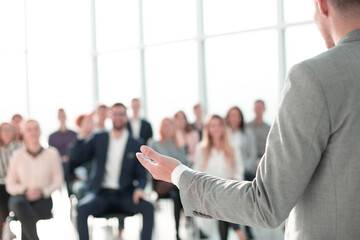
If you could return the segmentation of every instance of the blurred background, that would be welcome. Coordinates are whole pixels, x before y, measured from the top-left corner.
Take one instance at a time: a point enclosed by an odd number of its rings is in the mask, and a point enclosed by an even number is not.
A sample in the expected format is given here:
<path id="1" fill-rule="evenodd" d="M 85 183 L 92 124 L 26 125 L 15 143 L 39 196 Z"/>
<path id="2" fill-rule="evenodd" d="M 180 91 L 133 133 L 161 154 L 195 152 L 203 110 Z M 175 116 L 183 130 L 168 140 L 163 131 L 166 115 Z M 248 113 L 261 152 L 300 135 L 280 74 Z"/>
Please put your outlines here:
<path id="1" fill-rule="evenodd" d="M 120 101 L 129 107 L 131 98 L 140 98 L 142 102 L 142 115 L 152 123 L 156 137 L 161 118 L 171 116 L 178 110 L 184 110 L 191 123 L 194 119 L 191 108 L 197 103 L 201 103 L 205 112 L 224 115 L 229 107 L 237 105 L 243 110 L 246 122 L 253 119 L 253 101 L 262 98 L 267 106 L 265 121 L 271 123 L 276 113 L 286 73 L 293 64 L 325 51 L 325 45 L 312 20 L 313 12 L 313 0 L 264 0 L 254 1 L 232 0 L 55 0 L 0 0 L 0 121 L 9 121 L 14 113 L 38 119 L 42 128 L 42 141 L 46 146 L 48 134 L 58 128 L 57 115 L 58 108 L 64 108 L 67 114 L 69 127 L 74 128 L 74 119 L 81 113 L 93 111 L 98 103 L 110 105 Z"/>

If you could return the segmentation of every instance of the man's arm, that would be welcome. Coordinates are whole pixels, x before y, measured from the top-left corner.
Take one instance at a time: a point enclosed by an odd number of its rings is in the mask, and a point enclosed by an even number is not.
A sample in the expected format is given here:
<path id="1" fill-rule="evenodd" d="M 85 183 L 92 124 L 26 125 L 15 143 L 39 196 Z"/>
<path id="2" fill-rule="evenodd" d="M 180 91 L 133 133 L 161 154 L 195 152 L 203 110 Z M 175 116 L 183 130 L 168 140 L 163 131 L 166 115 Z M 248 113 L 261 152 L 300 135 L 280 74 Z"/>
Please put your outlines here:
<path id="1" fill-rule="evenodd" d="M 193 215 L 193 211 L 202 212 L 215 218 L 237 223 L 263 227 L 276 227 L 284 221 L 307 187 L 326 147 L 330 133 L 330 121 L 326 101 L 320 84 L 307 65 L 302 64 L 294 67 L 290 72 L 284 89 L 279 111 L 269 135 L 266 152 L 259 165 L 255 180 L 251 182 L 224 181 L 196 172 L 186 171 L 181 175 L 179 185 L 182 202 L 187 215 Z"/>
<path id="2" fill-rule="evenodd" d="M 92 160 L 94 153 L 94 140 L 95 142 L 94 135 L 88 142 L 84 139 L 79 138 L 74 141 L 72 146 L 69 149 L 69 154 L 70 172 L 71 172 L 77 167 L 83 164 Z"/>
<path id="3" fill-rule="evenodd" d="M 325 97 L 321 86 L 311 69 L 306 64 L 297 64 L 290 72 L 287 78 L 279 111 L 271 130 L 269 134 L 266 152 L 259 165 L 255 179 L 251 182 L 243 181 L 244 182 L 225 180 L 187 169 L 181 174 L 179 184 L 180 194 L 184 209 L 187 215 L 205 216 L 236 223 L 262 227 L 275 227 L 283 222 L 301 197 L 321 159 L 322 154 L 326 148 L 330 132 L 330 120 Z M 140 161 L 153 175 L 157 179 L 170 181 L 172 171 L 180 164 L 176 161 L 154 153 L 150 148 L 142 147 L 142 152 L 156 162 L 144 160 L 141 154 L 137 154 Z"/>

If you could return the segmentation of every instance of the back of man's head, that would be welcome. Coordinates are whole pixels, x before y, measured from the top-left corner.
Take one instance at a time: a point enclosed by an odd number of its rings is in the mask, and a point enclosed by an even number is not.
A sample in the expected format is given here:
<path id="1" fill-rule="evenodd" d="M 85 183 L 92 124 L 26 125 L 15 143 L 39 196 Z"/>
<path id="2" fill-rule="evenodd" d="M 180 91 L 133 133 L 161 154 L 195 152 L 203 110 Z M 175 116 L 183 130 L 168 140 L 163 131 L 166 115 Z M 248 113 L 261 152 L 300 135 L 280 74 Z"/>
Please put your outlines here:
<path id="1" fill-rule="evenodd" d="M 330 3 L 338 10 L 346 16 L 355 16 L 360 17 L 360 0 L 330 0 Z"/>

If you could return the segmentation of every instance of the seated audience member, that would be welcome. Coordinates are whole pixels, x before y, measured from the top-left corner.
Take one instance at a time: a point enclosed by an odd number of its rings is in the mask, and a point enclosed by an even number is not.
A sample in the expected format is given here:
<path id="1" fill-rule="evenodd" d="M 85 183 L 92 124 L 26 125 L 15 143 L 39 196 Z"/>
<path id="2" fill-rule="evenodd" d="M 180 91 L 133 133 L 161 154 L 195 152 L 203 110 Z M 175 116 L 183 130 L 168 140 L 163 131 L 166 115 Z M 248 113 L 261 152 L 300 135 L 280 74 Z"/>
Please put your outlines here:
<path id="1" fill-rule="evenodd" d="M 160 141 L 156 141 L 150 142 L 150 146 L 156 151 L 162 154 L 173 157 L 181 161 L 183 165 L 188 165 L 188 160 L 184 144 L 181 146 L 177 136 L 176 131 L 173 120 L 169 118 L 165 118 L 161 121 L 160 130 Z M 161 197 L 171 197 L 174 202 L 174 212 L 176 232 L 176 238 L 180 240 L 179 233 L 180 212 L 182 208 L 179 192 L 177 187 L 171 183 L 166 183 L 168 182 L 154 180 L 155 184 L 154 185 L 155 190 L 159 195 Z"/>
<path id="2" fill-rule="evenodd" d="M 226 179 L 232 179 L 243 180 L 244 165 L 241 162 L 240 150 L 232 147 L 226 128 L 225 122 L 219 115 L 212 115 L 207 118 L 205 125 L 203 139 L 198 145 L 196 149 L 195 160 L 196 158 L 194 168 L 212 175 Z M 246 238 L 239 225 L 223 221 L 218 221 L 218 223 L 221 240 L 227 240 L 228 232 L 228 228 L 232 227 L 240 240 L 245 240 Z"/>
<path id="3" fill-rule="evenodd" d="M 142 213 L 143 217 L 143 227 L 141 235 L 141 240 L 151 239 L 154 219 L 153 218 L 154 210 L 152 204 L 144 200 L 146 196 L 144 192 L 147 178 L 145 170 L 137 160 L 135 154 L 138 152 L 141 145 L 138 141 L 131 137 L 126 127 L 127 121 L 126 107 L 120 103 L 116 103 L 111 107 L 110 111 L 113 127 L 110 132 L 100 132 L 96 134 L 92 134 L 93 125 L 90 119 L 91 115 L 85 117 L 79 130 L 78 138 L 70 150 L 70 170 L 84 163 L 92 160 L 91 172 L 89 181 L 88 190 L 85 195 L 79 202 L 77 208 L 77 225 L 80 240 L 85 240 L 89 239 L 89 235 L 87 221 L 89 214 L 94 216 L 106 213 L 119 212 L 130 214 Z"/>
<path id="4" fill-rule="evenodd" d="M 193 129 L 189 123 L 185 114 L 183 111 L 179 111 L 175 113 L 174 118 L 176 126 L 180 131 L 180 138 L 182 138 L 183 139 L 179 141 L 185 142 L 185 143 L 190 164 L 193 164 L 194 156 L 196 147 L 199 142 L 199 135 L 197 131 Z"/>
<path id="5" fill-rule="evenodd" d="M 70 177 L 71 193 L 74 194 L 77 199 L 78 200 L 82 199 L 87 189 L 88 183 L 88 177 L 91 170 L 91 161 L 78 166 L 70 172 L 69 173 Z M 90 127 L 88 128 L 88 132 L 85 133 L 86 136 L 91 136 L 89 135 L 93 134 L 93 129 L 95 126 L 93 119 L 91 115 L 83 114 L 81 114 L 76 118 L 75 123 L 75 124 L 78 130 L 81 126 L 85 118 L 87 120 Z M 71 148 L 73 144 L 75 144 L 73 141 L 72 144 L 68 147 Z"/>
<path id="6" fill-rule="evenodd" d="M 14 152 L 10 161 L 6 181 L 6 189 L 11 196 L 9 200 L 9 209 L 14 212 L 16 217 L 20 220 L 22 229 L 22 240 L 34 240 L 38 239 L 36 224 L 38 220 L 50 217 L 53 204 L 51 195 L 55 190 L 60 188 L 63 180 L 63 172 L 61 166 L 60 156 L 57 150 L 52 147 L 45 149 L 41 146 L 39 141 L 40 135 L 40 130 L 39 123 L 34 120 L 29 120 L 24 123 L 23 133 L 24 139 L 24 148 L 19 149 Z"/>
<path id="7" fill-rule="evenodd" d="M 64 109 L 59 109 L 58 112 L 58 118 L 60 125 L 60 126 L 59 130 L 53 133 L 49 136 L 49 145 L 55 147 L 59 152 L 61 157 L 64 174 L 65 181 L 67 188 L 67 189 L 69 196 L 71 192 L 69 186 L 69 173 L 68 152 L 68 148 L 71 142 L 75 140 L 76 136 L 76 132 L 73 131 L 67 128 L 66 124 L 66 120 L 67 118 Z"/>
<path id="8" fill-rule="evenodd" d="M 14 129 L 10 123 L 2 123 L 0 126 L 0 240 L 2 235 L 2 230 L 5 224 L 6 218 L 9 214 L 8 205 L 8 201 L 10 196 L 7 192 L 5 186 L 5 182 L 7 173 L 7 169 L 9 164 L 10 159 L 14 150 L 15 150 L 19 147 L 13 142 L 14 138 Z"/>
<path id="9" fill-rule="evenodd" d="M 106 130 L 105 122 L 108 117 L 108 108 L 107 106 L 103 104 L 99 104 L 97 107 L 95 114 L 95 125 L 96 123 L 94 130 L 95 134 L 97 132 L 107 131 Z"/>
<path id="10" fill-rule="evenodd" d="M 263 115 L 265 111 L 265 105 L 264 101 L 260 100 L 256 100 L 254 104 L 255 119 L 251 122 L 247 124 L 248 127 L 252 129 L 254 133 L 256 138 L 257 150 L 257 156 L 259 160 L 260 160 L 263 155 L 264 155 L 265 151 L 266 140 L 270 130 L 270 125 L 269 125 L 263 121 Z"/>
<path id="11" fill-rule="evenodd" d="M 200 104 L 196 104 L 193 108 L 194 114 L 196 119 L 194 123 L 190 125 L 194 128 L 193 129 L 197 131 L 199 135 L 199 139 L 201 142 L 202 138 L 203 124 L 203 112 L 202 108 Z"/>
<path id="12" fill-rule="evenodd" d="M 152 138 L 153 134 L 152 128 L 150 123 L 144 119 L 140 117 L 140 111 L 141 107 L 139 98 L 133 98 L 131 102 L 131 107 L 133 115 L 132 116 L 129 120 L 127 124 L 127 127 L 131 135 L 136 139 L 141 140 L 145 145 L 149 139 Z"/>
<path id="13" fill-rule="evenodd" d="M 13 127 L 15 133 L 14 137 L 14 141 L 13 142 L 15 143 L 17 147 L 21 147 L 23 144 L 23 135 L 20 128 L 21 128 L 20 126 L 23 120 L 23 117 L 19 114 L 17 113 L 12 116 L 11 123 Z"/>

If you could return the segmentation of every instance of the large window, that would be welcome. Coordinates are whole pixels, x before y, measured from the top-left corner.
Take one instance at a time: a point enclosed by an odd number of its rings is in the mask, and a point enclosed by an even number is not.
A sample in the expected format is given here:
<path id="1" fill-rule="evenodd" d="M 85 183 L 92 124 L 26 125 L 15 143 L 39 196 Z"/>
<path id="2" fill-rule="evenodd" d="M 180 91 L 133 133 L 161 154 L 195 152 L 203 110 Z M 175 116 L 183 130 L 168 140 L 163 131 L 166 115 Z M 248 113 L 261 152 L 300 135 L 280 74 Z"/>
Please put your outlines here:
<path id="1" fill-rule="evenodd" d="M 122 51 L 114 53 L 100 55 L 98 59 L 99 73 L 99 89 L 100 97 L 99 101 L 104 104 L 111 105 L 117 102 L 121 102 L 127 105 L 131 102 L 129 100 L 136 97 L 137 98 L 141 97 L 140 72 L 141 71 L 139 58 L 140 58 L 139 52 L 136 50 L 129 50 L 127 51 Z"/>
<path id="2" fill-rule="evenodd" d="M 224 116 L 229 108 L 235 105 L 239 106 L 244 112 L 245 120 L 252 120 L 253 116 L 253 104 L 256 99 L 263 99 L 266 103 L 268 107 L 267 116 L 267 121 L 271 122 L 277 108 L 278 96 L 278 62 L 273 60 L 277 58 L 277 36 L 276 31 L 272 30 L 264 31 L 254 32 L 250 34 L 241 34 L 209 39 L 206 44 L 207 54 L 206 53 L 209 105 L 209 111 Z M 266 38 L 266 44 L 263 43 Z"/>
<path id="3" fill-rule="evenodd" d="M 25 49 L 25 10 L 24 1 L 0 1 L 0 87 L 1 91 L 0 96 L 0 121 L 9 121 L 12 115 L 16 112 L 25 115 L 27 112 L 26 69 L 26 60 L 24 51 Z"/>
<path id="4" fill-rule="evenodd" d="M 137 1 L 101 0 L 97 0 L 95 5 L 96 35 L 96 41 L 97 49 L 100 53 L 108 51 L 112 51 L 129 47 L 137 47 L 139 43 L 139 5 Z"/>
<path id="5" fill-rule="evenodd" d="M 24 116 L 27 112 L 27 107 L 26 74 L 25 62 L 25 58 L 24 54 L 18 53 L 0 53 L 0 86 L 1 91 L 0 98 L 0 121 L 10 121 L 11 116 L 15 113 L 19 113 Z"/>
<path id="6" fill-rule="evenodd" d="M 285 21 L 288 23 L 296 23 L 306 21 L 310 21 L 313 19 L 314 7 L 315 4 L 314 1 L 300 0 L 284 0 L 284 13 Z"/>
<path id="7" fill-rule="evenodd" d="M 302 25 L 290 27 L 286 30 L 286 55 L 287 63 L 286 61 L 287 70 L 297 63 L 307 59 L 315 56 L 320 53 L 325 51 L 326 49 L 325 41 L 322 39 L 321 35 L 315 25 L 316 24 L 309 24 L 307 25 Z"/>
<path id="8" fill-rule="evenodd" d="M 146 44 L 158 43 L 183 39 L 194 38 L 196 35 L 196 1 L 192 0 L 175 0 L 171 1 L 167 0 L 143 0 L 144 40 Z"/>
<path id="9" fill-rule="evenodd" d="M 280 89 L 287 70 L 293 65 L 325 50 L 325 46 L 313 22 L 313 1 L 291 0 L 263 0 L 259 1 L 217 0 L 140 0 L 134 1 L 102 0 L 31 0 L 19 1 L 0 1 L 0 81 L 2 92 L 0 96 L 0 121 L 7 121 L 16 112 L 39 119 L 43 129 L 43 142 L 49 133 L 57 129 L 56 111 L 60 107 L 65 108 L 69 119 L 68 126 L 73 127 L 74 118 L 81 113 L 92 111 L 95 103 L 100 102 L 110 105 L 117 101 L 129 105 L 131 98 L 141 98 L 145 116 L 151 121 L 156 133 L 161 119 L 166 116 L 172 116 L 177 110 L 184 109 L 190 121 L 194 120 L 192 106 L 200 101 L 209 113 L 225 114 L 230 106 L 237 105 L 244 111 L 247 122 L 253 118 L 253 101 L 261 97 L 267 103 L 266 120 L 272 123 L 280 97 Z"/>
<path id="10" fill-rule="evenodd" d="M 146 54 L 146 71 L 147 75 L 146 82 L 146 86 L 148 98 L 147 104 L 149 111 L 149 119 L 154 124 L 155 134 L 157 132 L 160 122 L 163 117 L 173 117 L 174 113 L 179 110 L 184 110 L 186 114 L 190 117 L 192 116 L 192 106 L 197 103 L 198 99 L 197 70 L 197 61 L 196 46 L 195 42 L 185 42 L 183 43 L 179 43 L 153 47 L 147 49 Z"/>
<path id="11" fill-rule="evenodd" d="M 257 28 L 267 27 L 276 25 L 277 15 L 277 1 L 275 0 L 242 1 L 236 0 L 203 0 L 204 10 L 204 23 L 205 33 L 210 35 L 213 34 L 228 33 Z"/>
<path id="12" fill-rule="evenodd" d="M 58 129 L 57 114 L 57 108 L 64 108 L 68 116 L 68 124 L 72 129 L 74 126 L 74 120 L 78 114 L 92 110 L 91 60 L 90 17 L 90 4 L 85 0 L 74 2 L 70 0 L 59 1 L 37 0 L 32 1 L 27 1 L 27 23 L 28 67 L 30 116 L 39 120 L 43 131 L 42 139 L 44 143 L 47 141 L 47 134 Z"/>

